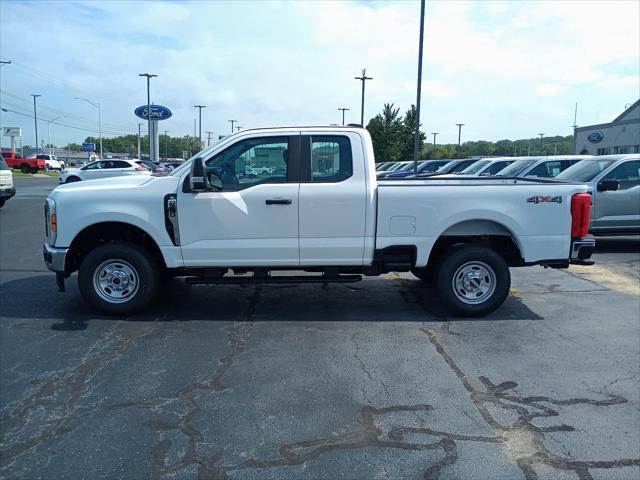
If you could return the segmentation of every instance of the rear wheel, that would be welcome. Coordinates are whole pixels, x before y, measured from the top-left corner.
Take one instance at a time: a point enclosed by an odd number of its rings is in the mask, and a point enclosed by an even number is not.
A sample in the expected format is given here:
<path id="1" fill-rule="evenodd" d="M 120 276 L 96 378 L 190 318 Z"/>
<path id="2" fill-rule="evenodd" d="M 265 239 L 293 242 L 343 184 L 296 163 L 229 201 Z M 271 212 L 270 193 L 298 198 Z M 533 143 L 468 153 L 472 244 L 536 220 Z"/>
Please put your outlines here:
<path id="1" fill-rule="evenodd" d="M 21 172 L 26 174 L 31 172 L 31 168 L 27 163 L 23 163 L 20 167 Z"/>
<path id="2" fill-rule="evenodd" d="M 473 245 L 465 245 L 451 249 L 445 253 L 436 274 L 436 290 L 439 297 L 446 306 L 458 315 L 470 317 L 483 316 L 496 310 L 504 301 L 509 293 L 510 283 L 510 274 L 508 266 L 504 259 L 492 249 L 485 247 Z"/>
<path id="3" fill-rule="evenodd" d="M 140 247 L 134 244 L 124 243 L 109 243 L 97 247 L 88 254 L 80 266 L 78 277 L 78 286 L 85 300 L 108 313 L 117 314 L 129 314 L 140 310 L 147 306 L 157 293 L 160 283 L 159 268 L 156 261 L 145 251 Z"/>

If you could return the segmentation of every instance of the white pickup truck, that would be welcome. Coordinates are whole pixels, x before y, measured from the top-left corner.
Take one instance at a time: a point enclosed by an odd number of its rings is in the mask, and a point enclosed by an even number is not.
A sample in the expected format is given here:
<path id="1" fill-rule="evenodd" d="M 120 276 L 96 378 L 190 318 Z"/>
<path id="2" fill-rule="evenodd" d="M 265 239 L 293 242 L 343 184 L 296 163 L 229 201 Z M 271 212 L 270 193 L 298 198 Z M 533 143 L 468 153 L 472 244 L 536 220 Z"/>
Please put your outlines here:
<path id="1" fill-rule="evenodd" d="M 168 276 L 183 276 L 187 283 L 257 283 L 348 282 L 392 271 L 411 271 L 423 281 L 433 282 L 441 301 L 458 315 L 480 316 L 499 308 L 509 293 L 511 267 L 542 265 L 561 268 L 573 263 L 588 264 L 595 242 L 587 238 L 591 202 L 585 185 L 551 180 L 495 177 L 439 178 L 435 176 L 377 183 L 371 138 L 366 130 L 357 126 L 256 129 L 239 132 L 206 149 L 166 176 L 130 176 L 61 185 L 51 192 L 45 204 L 46 235 L 44 254 L 46 265 L 57 274 L 58 287 L 63 291 L 65 278 L 78 270 L 78 286 L 85 299 L 109 313 L 126 314 L 146 307 Z M 252 178 L 241 174 L 257 159 L 273 167 L 273 174 Z M 298 270 L 316 274 L 295 275 Z"/>

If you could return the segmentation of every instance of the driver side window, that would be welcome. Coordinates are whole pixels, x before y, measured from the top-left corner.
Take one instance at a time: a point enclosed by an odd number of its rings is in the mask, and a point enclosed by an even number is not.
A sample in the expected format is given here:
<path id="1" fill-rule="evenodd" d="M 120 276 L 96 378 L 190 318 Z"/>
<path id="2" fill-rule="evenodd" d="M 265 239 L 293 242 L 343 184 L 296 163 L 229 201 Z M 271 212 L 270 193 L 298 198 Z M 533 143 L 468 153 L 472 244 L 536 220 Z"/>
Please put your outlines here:
<path id="1" fill-rule="evenodd" d="M 223 191 L 238 191 L 258 184 L 269 183 L 287 183 L 289 142 L 287 137 L 260 137 L 262 138 L 247 139 L 234 144 L 205 162 L 206 170 L 210 182 L 214 185 L 221 186 Z"/>

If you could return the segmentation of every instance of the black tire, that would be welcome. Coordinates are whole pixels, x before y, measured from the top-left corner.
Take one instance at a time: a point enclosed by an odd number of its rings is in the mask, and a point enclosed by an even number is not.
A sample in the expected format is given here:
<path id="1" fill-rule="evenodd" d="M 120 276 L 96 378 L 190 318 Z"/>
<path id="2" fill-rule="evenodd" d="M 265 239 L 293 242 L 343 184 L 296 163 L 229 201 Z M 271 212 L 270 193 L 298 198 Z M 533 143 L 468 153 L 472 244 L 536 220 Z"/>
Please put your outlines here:
<path id="1" fill-rule="evenodd" d="M 477 317 L 486 315 L 496 310 L 505 300 L 509 292 L 511 280 L 508 266 L 504 259 L 495 251 L 486 247 L 474 245 L 463 245 L 451 249 L 444 253 L 436 273 L 436 292 L 442 302 L 454 313 L 466 317 Z"/>
<path id="2" fill-rule="evenodd" d="M 39 169 L 37 168 L 32 168 L 31 171 L 32 174 L 34 174 L 38 173 Z"/>
<path id="3" fill-rule="evenodd" d="M 411 273 L 427 285 L 433 285 L 434 272 L 433 268 L 429 266 L 430 267 L 415 267 L 411 269 Z"/>
<path id="4" fill-rule="evenodd" d="M 27 163 L 23 163 L 20 167 L 20 170 L 21 172 L 26 174 L 31 173 L 31 168 Z"/>
<path id="5" fill-rule="evenodd" d="M 65 183 L 70 183 L 77 182 L 81 180 L 79 177 L 73 176 L 69 176 L 65 181 Z"/>
<path id="6" fill-rule="evenodd" d="M 160 269 L 153 257 L 139 246 L 131 243 L 108 243 L 95 248 L 84 259 L 80 267 L 78 277 L 78 287 L 85 300 L 100 309 L 110 314 L 125 315 L 137 312 L 146 307 L 153 299 L 157 293 L 160 285 Z M 118 281 L 122 282 L 123 275 L 129 286 L 129 272 L 133 272 L 136 282 L 131 281 L 131 285 L 137 284 L 137 288 L 133 288 L 129 296 L 124 289 L 125 297 L 110 302 L 107 297 L 115 298 L 117 294 L 114 290 L 112 295 L 107 293 L 110 288 L 104 289 L 96 284 L 102 278 L 105 283 Z M 112 265 L 117 266 L 106 275 L 105 269 Z M 101 276 L 100 272 L 105 273 L 106 276 Z"/>

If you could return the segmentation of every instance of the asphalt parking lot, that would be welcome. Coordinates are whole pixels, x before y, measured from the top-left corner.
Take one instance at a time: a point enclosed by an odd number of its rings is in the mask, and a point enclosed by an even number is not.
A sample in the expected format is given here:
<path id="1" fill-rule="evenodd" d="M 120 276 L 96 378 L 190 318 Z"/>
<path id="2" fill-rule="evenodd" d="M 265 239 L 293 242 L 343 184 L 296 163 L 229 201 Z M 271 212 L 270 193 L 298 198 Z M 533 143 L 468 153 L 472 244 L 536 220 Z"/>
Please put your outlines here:
<path id="1" fill-rule="evenodd" d="M 83 303 L 72 276 L 64 294 L 56 291 L 54 277 L 42 264 L 43 201 L 56 179 L 15 179 L 18 194 L 0 212 L 0 477 L 16 479 L 133 479 L 337 479 L 640 479 L 640 238 L 599 239 L 595 266 L 556 270 L 533 268 L 513 270 L 512 293 L 503 307 L 487 318 L 469 321 L 448 317 L 432 292 L 408 274 L 393 274 L 352 284 L 281 286 L 187 286 L 178 281 L 168 285 L 161 299 L 143 316 L 127 318 L 106 317 Z"/>

